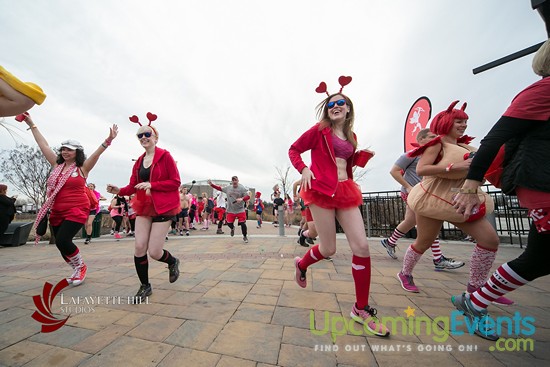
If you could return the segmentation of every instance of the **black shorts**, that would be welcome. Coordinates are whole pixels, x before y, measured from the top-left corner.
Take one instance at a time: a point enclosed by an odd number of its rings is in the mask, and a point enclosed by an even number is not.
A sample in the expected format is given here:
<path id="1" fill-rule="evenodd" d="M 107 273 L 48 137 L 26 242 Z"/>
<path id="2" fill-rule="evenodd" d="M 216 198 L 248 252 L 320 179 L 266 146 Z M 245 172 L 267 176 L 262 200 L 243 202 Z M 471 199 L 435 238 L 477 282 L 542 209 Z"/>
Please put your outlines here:
<path id="1" fill-rule="evenodd" d="M 90 210 L 89 214 L 90 216 L 93 215 L 95 215 L 93 216 L 97 215 L 97 209 L 93 209 L 95 210 Z"/>
<path id="2" fill-rule="evenodd" d="M 174 221 L 176 217 L 174 216 L 154 216 L 156 217 L 152 217 L 152 222 L 154 223 L 170 221 Z"/>
<path id="3" fill-rule="evenodd" d="M 185 218 L 189 216 L 189 208 L 186 208 L 182 209 L 178 216 L 180 217 L 178 218 Z"/>

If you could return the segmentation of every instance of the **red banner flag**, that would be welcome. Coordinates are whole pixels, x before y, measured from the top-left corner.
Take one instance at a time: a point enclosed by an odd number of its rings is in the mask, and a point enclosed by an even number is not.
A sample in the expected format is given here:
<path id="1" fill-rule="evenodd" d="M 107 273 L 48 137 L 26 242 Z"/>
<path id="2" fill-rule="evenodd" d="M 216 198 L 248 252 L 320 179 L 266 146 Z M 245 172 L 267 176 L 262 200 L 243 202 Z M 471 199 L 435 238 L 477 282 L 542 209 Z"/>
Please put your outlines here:
<path id="1" fill-rule="evenodd" d="M 431 101 L 426 97 L 424 96 L 417 99 L 409 110 L 405 123 L 404 136 L 404 151 L 406 152 L 416 147 L 416 136 L 420 130 L 426 128 L 431 116 Z"/>

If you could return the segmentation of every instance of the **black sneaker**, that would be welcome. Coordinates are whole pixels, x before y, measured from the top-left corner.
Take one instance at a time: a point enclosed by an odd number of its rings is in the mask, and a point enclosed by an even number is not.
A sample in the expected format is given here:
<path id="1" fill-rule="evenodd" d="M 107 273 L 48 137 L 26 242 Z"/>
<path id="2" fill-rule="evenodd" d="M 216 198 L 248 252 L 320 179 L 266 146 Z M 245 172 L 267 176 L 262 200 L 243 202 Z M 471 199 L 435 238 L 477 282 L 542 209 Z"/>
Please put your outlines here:
<path id="1" fill-rule="evenodd" d="M 169 282 L 172 283 L 173 283 L 178 279 L 179 275 L 179 268 L 180 260 L 177 258 L 175 258 L 176 261 L 171 265 L 168 266 L 169 270 Z"/>
<path id="2" fill-rule="evenodd" d="M 456 308 L 463 313 L 465 318 L 467 317 L 472 325 L 476 325 L 475 334 L 483 338 L 488 340 L 495 341 L 499 339 L 499 337 L 496 333 L 495 330 L 491 330 L 489 326 L 487 325 L 489 317 L 486 308 L 480 311 L 476 310 L 472 304 L 468 294 L 465 292 L 460 295 L 456 296 L 452 296 L 451 301 Z M 484 331 L 480 330 L 480 326 L 484 326 L 482 325 L 485 324 Z"/>
<path id="3" fill-rule="evenodd" d="M 86 245 L 90 243 L 91 241 L 91 239 L 90 238 L 86 238 L 84 244 Z"/>
<path id="4" fill-rule="evenodd" d="M 232 238 L 234 235 L 235 229 L 233 228 L 231 228 L 230 235 Z"/>
<path id="5" fill-rule="evenodd" d="M 133 298 L 131 303 L 134 304 L 141 304 L 146 302 L 146 297 L 150 296 L 152 293 L 152 288 L 150 283 L 146 284 L 141 284 L 140 288 L 136 294 Z"/>
<path id="6" fill-rule="evenodd" d="M 306 242 L 312 245 L 314 245 L 314 239 L 310 237 L 307 237 L 306 240 Z"/>
<path id="7" fill-rule="evenodd" d="M 306 243 L 306 239 L 308 239 L 302 234 L 301 234 L 299 239 L 298 242 L 301 246 L 305 247 L 309 247 L 310 246 Z"/>
<path id="8" fill-rule="evenodd" d="M 243 236 L 243 241 L 246 243 L 248 243 L 248 239 L 247 236 Z"/>

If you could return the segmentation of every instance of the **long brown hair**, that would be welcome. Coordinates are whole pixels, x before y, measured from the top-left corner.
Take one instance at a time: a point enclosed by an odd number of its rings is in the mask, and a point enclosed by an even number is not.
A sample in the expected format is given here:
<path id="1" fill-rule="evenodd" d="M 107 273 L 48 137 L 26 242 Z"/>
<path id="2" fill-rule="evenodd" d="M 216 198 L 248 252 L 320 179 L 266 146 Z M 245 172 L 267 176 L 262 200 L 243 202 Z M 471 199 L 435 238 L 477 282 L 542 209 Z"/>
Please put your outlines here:
<path id="1" fill-rule="evenodd" d="M 331 98 L 335 96 L 340 96 L 345 100 L 347 105 L 349 106 L 350 110 L 346 115 L 343 131 L 347 139 L 353 146 L 355 149 L 357 146 L 357 142 L 355 138 L 353 133 L 354 117 L 354 109 L 353 104 L 350 98 L 345 95 L 341 93 L 336 93 L 331 95 L 330 95 L 322 101 L 317 105 L 317 117 L 320 122 L 320 129 L 327 127 L 332 127 L 332 124 L 328 114 L 328 109 L 327 105 Z"/>

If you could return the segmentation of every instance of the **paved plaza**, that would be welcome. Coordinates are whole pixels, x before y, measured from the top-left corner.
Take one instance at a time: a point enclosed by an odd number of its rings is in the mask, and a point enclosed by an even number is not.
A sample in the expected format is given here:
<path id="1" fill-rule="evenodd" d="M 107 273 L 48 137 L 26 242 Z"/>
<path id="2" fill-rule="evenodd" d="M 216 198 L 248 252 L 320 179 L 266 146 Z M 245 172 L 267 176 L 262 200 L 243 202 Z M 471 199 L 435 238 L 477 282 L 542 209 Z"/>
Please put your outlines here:
<path id="1" fill-rule="evenodd" d="M 153 293 L 146 304 L 128 305 L 127 296 L 133 296 L 140 286 L 134 268 L 132 237 L 116 241 L 109 235 L 95 239 L 88 246 L 80 239 L 76 241 L 88 266 L 87 279 L 81 286 L 64 288 L 54 298 L 51 307 L 53 317 L 67 322 L 55 332 L 41 333 L 41 324 L 31 317 L 37 309 L 32 299 L 48 299 L 43 294 L 45 282 L 55 285 L 72 272 L 64 263 L 54 245 L 28 243 L 22 247 L 0 247 L 0 366 L 201 366 L 208 367 L 243 366 L 248 367 L 289 366 L 548 366 L 550 362 L 550 277 L 539 279 L 509 295 L 517 303 L 510 307 L 490 306 L 491 317 L 502 320 L 514 330 L 524 330 L 518 339 L 510 337 L 499 344 L 468 334 L 463 317 L 458 330 L 466 332 L 461 336 L 454 330 L 447 334 L 453 310 L 449 297 L 466 289 L 469 259 L 473 244 L 469 242 L 441 242 L 445 256 L 468 262 L 465 267 L 452 271 L 435 271 L 429 250 L 416 267 L 415 280 L 421 291 L 417 294 L 404 292 L 396 278 L 404 252 L 411 241 L 404 239 L 399 241 L 398 260 L 389 258 L 377 238 L 370 239 L 373 272 L 370 305 L 378 309 L 378 315 L 395 321 L 395 331 L 388 339 L 371 336 L 350 320 L 349 314 L 354 300 L 354 287 L 351 274 L 351 253 L 343 235 L 338 235 L 338 250 L 332 261 L 321 261 L 308 269 L 308 287 L 302 290 L 293 282 L 294 258 L 307 250 L 297 244 L 296 227 L 287 229 L 286 236 L 278 236 L 278 229 L 267 223 L 259 230 L 254 221 L 248 221 L 250 243 L 244 244 L 238 227 L 234 238 L 230 237 L 228 228 L 224 227 L 225 235 L 216 235 L 213 226 L 207 231 L 193 230 L 190 237 L 170 236 L 165 248 L 181 260 L 179 280 L 171 285 L 168 281 L 168 269 L 164 263 L 150 261 L 149 269 Z M 522 251 L 519 246 L 503 244 L 497 255 L 496 266 L 519 255 Z"/>

